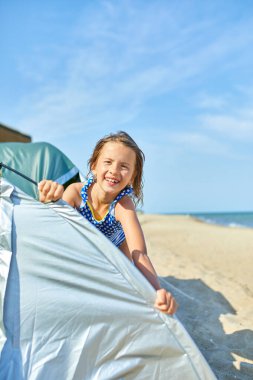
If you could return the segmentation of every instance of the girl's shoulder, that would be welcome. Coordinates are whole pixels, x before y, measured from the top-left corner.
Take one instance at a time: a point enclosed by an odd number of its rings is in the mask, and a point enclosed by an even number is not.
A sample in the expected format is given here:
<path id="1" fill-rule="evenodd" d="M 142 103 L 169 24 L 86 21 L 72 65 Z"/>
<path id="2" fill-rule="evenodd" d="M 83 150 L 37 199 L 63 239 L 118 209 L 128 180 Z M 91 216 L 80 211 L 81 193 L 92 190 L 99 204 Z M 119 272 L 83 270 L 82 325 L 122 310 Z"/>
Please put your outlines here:
<path id="1" fill-rule="evenodd" d="M 68 190 L 71 191 L 80 193 L 81 190 L 85 184 L 84 182 L 76 182 L 78 183 L 73 183 L 68 186 L 66 190 L 70 189 Z"/>
<path id="2" fill-rule="evenodd" d="M 135 206 L 133 200 L 127 195 L 125 195 L 118 201 L 115 207 L 115 216 L 117 220 L 120 220 L 126 213 L 127 212 L 134 212 L 135 214 Z"/>
<path id="3" fill-rule="evenodd" d="M 62 198 L 67 202 L 73 207 L 79 207 L 81 198 L 80 194 L 81 190 L 84 185 L 84 183 L 80 182 L 76 183 L 74 183 L 69 185 L 66 190 L 65 190 Z"/>
<path id="4" fill-rule="evenodd" d="M 116 205 L 115 207 L 119 206 L 118 205 L 122 207 L 133 207 L 135 210 L 135 206 L 133 201 L 131 197 L 132 196 L 130 196 L 126 194 L 127 195 L 125 195 L 120 199 L 119 200 Z"/>

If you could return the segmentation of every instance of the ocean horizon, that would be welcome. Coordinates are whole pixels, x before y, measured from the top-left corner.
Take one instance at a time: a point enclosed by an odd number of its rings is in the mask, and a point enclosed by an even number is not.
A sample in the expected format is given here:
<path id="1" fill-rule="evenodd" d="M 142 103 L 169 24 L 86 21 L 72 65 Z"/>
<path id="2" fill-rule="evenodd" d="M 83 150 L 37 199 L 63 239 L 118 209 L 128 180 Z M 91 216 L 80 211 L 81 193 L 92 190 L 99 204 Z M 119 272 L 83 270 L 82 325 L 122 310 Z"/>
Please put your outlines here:
<path id="1" fill-rule="evenodd" d="M 203 222 L 210 224 L 215 224 L 230 227 L 253 228 L 253 211 L 233 211 L 229 212 L 189 212 L 159 213 L 162 215 L 179 215 L 190 216 Z"/>
<path id="2" fill-rule="evenodd" d="M 229 227 L 242 227 L 253 228 L 253 211 L 250 211 L 246 212 L 215 212 L 195 213 L 197 212 L 189 213 L 185 213 L 197 219 L 210 224 L 214 224 L 221 225 Z"/>

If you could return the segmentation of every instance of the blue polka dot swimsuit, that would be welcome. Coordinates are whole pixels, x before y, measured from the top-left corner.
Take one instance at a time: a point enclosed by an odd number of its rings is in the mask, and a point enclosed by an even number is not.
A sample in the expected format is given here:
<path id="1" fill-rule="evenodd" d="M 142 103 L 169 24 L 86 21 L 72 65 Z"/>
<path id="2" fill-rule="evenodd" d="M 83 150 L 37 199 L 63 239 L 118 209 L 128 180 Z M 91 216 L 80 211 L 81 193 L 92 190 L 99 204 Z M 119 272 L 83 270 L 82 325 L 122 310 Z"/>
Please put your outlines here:
<path id="1" fill-rule="evenodd" d="M 117 203 L 123 196 L 128 195 L 132 195 L 133 191 L 132 187 L 128 186 L 123 189 L 109 206 L 109 210 L 105 217 L 101 220 L 97 220 L 94 216 L 90 205 L 88 201 L 88 189 L 94 181 L 93 177 L 89 177 L 87 182 L 83 187 L 81 191 L 82 202 L 78 210 L 83 216 L 87 219 L 97 228 L 108 238 L 110 239 L 112 243 L 118 247 L 122 244 L 125 239 L 125 235 L 122 226 L 120 222 L 116 220 L 115 215 L 115 207 Z"/>

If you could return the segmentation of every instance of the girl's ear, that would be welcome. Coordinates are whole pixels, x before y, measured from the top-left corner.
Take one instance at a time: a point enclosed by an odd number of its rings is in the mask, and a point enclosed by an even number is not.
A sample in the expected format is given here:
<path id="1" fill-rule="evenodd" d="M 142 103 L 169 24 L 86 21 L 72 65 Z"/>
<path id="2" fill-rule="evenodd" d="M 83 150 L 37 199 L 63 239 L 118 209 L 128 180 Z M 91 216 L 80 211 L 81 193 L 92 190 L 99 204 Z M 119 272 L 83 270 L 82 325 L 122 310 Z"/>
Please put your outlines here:
<path id="1" fill-rule="evenodd" d="M 135 171 L 132 176 L 130 183 L 130 187 L 131 185 L 132 187 L 136 176 L 136 171 Z"/>
<path id="2" fill-rule="evenodd" d="M 90 176 L 92 177 L 94 182 L 98 181 L 97 180 L 96 170 L 95 170 L 91 168 L 90 172 Z"/>
<path id="3" fill-rule="evenodd" d="M 94 162 L 93 165 L 91 167 L 91 171 L 95 176 L 96 174 L 96 166 Z"/>
<path id="4" fill-rule="evenodd" d="M 97 177 L 96 172 L 92 171 L 92 173 L 94 181 L 95 183 L 97 181 Z"/>

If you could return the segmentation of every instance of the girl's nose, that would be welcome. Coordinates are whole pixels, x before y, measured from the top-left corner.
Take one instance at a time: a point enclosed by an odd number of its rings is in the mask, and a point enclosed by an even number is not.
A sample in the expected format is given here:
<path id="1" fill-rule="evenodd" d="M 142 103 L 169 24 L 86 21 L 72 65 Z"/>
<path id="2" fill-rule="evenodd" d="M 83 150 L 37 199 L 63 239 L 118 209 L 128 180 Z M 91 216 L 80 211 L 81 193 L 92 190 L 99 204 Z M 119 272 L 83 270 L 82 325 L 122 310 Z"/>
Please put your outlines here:
<path id="1" fill-rule="evenodd" d="M 115 163 L 114 165 L 111 165 L 110 170 L 110 171 L 112 174 L 116 174 L 118 171 L 118 167 Z"/>

